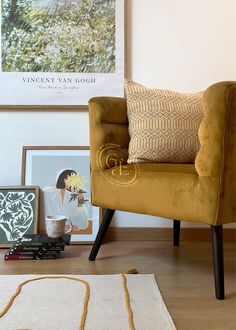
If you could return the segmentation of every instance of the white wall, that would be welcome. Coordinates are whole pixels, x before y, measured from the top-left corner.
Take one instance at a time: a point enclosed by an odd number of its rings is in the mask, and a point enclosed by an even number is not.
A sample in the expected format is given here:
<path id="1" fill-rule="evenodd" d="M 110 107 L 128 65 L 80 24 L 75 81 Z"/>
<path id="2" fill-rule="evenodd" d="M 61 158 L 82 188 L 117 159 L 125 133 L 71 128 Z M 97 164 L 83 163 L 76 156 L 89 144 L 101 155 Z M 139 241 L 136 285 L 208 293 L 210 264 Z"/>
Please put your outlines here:
<path id="1" fill-rule="evenodd" d="M 235 20 L 236 2 L 235 0 L 143 0 L 132 0 L 132 15 L 131 19 L 132 27 L 132 59 L 131 70 L 133 79 L 142 82 L 151 87 L 167 88 L 182 91 L 191 91 L 205 89 L 212 83 L 223 80 L 236 80 L 236 24 Z"/>
<path id="2" fill-rule="evenodd" d="M 126 0 L 126 76 L 150 87 L 165 88 L 181 91 L 203 90 L 215 82 L 225 80 L 236 80 L 236 25 L 235 20 L 236 0 L 177 0 Z M 88 134 L 88 114 L 80 112 L 0 112 L 0 185 L 19 185 L 21 174 L 21 150 L 23 145 L 88 145 L 89 141 Z M 118 212 L 114 225 L 121 226 L 168 226 L 172 224 L 157 218 Z"/>

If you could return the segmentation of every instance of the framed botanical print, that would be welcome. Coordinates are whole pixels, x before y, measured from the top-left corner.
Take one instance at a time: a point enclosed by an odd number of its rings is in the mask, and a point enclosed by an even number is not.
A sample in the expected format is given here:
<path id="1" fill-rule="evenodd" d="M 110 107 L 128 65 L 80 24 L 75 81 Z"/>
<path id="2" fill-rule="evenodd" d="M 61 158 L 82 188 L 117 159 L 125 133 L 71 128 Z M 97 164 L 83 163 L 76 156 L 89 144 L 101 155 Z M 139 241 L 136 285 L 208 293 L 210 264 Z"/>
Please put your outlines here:
<path id="1" fill-rule="evenodd" d="M 67 217 L 71 220 L 73 227 L 71 234 L 71 243 L 89 243 L 94 241 L 99 227 L 99 208 L 91 205 L 90 188 L 90 152 L 89 147 L 26 147 L 23 147 L 22 176 L 22 181 L 25 184 L 37 184 L 41 189 L 40 218 L 40 231 L 44 233 L 45 227 L 45 216 L 62 215 Z"/>
<path id="2" fill-rule="evenodd" d="M 124 0 L 2 0 L 0 18 L 1 27 L 0 40 L 0 109 L 36 109 L 45 110 L 62 108 L 70 110 L 74 107 L 85 107 L 91 97 L 105 95 L 122 97 L 124 93 Z"/>
<path id="3" fill-rule="evenodd" d="M 33 234 L 37 233 L 38 218 L 39 202 L 39 188 L 30 186 L 22 186 L 18 187 L 0 187 L 0 247 L 8 247 L 15 242 L 25 234 Z"/>

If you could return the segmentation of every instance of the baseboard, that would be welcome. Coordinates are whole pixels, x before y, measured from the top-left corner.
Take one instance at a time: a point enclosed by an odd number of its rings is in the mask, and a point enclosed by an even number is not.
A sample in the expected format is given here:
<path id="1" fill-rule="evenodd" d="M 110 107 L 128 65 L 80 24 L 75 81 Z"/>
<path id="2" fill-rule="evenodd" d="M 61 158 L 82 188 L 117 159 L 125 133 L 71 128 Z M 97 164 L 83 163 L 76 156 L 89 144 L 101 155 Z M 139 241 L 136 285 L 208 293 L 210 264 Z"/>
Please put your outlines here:
<path id="1" fill-rule="evenodd" d="M 161 241 L 172 240 L 173 230 L 172 228 L 147 228 L 125 227 L 110 227 L 106 235 L 104 240 L 109 241 L 137 241 L 135 240 L 144 241 Z M 206 241 L 211 240 L 211 233 L 210 228 L 182 228 L 180 234 L 180 239 L 184 241 Z M 236 229 L 232 228 L 225 228 L 223 232 L 224 240 L 231 241 L 236 241 Z"/>

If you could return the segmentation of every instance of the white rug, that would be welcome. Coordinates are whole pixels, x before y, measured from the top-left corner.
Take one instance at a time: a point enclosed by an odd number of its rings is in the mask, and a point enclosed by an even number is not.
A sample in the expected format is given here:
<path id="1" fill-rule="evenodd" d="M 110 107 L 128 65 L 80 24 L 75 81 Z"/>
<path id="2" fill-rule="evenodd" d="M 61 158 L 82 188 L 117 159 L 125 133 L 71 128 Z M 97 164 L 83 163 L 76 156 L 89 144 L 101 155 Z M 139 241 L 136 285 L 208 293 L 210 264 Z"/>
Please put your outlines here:
<path id="1" fill-rule="evenodd" d="M 127 282 L 127 286 L 128 292 L 125 293 L 123 282 L 123 277 L 120 275 L 54 275 L 57 276 L 66 276 L 83 280 L 87 282 L 90 289 L 90 293 L 85 320 L 84 330 L 172 330 L 176 328 L 168 312 L 161 296 L 155 280 L 154 275 L 125 275 Z M 55 279 L 44 279 L 31 282 L 25 284 L 9 309 L 0 319 L 0 330 L 76 330 L 83 329 L 80 326 L 84 308 L 84 300 L 86 292 L 86 287 L 80 282 L 72 280 L 59 278 Z M 0 313 L 3 311 L 10 299 L 14 294 L 19 284 L 30 279 L 42 277 L 47 275 L 11 275 L 7 276 L 0 276 Z M 134 328 L 131 327 L 129 321 L 129 307 L 132 312 Z M 128 307 L 125 298 L 129 295 L 130 303 Z"/>

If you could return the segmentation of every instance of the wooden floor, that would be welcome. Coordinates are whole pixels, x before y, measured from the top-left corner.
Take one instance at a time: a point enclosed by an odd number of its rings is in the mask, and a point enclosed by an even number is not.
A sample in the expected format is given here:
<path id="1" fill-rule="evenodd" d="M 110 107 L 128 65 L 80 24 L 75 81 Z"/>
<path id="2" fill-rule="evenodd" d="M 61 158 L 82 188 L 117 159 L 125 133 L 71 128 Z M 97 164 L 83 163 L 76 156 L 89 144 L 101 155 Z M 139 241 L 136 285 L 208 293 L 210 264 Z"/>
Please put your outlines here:
<path id="1" fill-rule="evenodd" d="M 236 247 L 234 242 L 225 242 L 225 270 L 226 300 L 220 301 L 215 299 L 211 258 L 211 242 L 182 242 L 180 248 L 173 248 L 170 241 L 154 241 L 150 242 L 144 241 L 119 241 L 103 244 L 96 262 L 87 261 L 91 246 L 85 245 L 67 247 L 62 259 L 55 260 L 23 261 L 12 261 L 4 262 L 3 257 L 6 250 L 0 250 L 0 274 L 7 274 L 109 274 L 120 273 L 134 267 L 141 273 L 154 273 L 163 297 L 176 325 L 177 329 L 184 330 L 213 330 L 236 329 Z"/>

